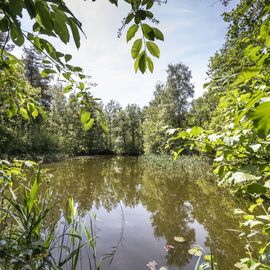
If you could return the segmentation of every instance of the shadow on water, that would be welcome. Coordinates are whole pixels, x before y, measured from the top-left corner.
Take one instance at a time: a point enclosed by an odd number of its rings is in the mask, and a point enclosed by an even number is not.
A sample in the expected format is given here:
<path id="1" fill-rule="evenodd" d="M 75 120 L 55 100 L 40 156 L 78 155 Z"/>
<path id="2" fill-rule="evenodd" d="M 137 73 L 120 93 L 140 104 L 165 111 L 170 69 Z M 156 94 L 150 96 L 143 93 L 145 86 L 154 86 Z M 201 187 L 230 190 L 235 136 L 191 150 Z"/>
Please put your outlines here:
<path id="1" fill-rule="evenodd" d="M 242 257 L 245 251 L 240 248 L 245 245 L 238 239 L 236 234 L 228 230 L 237 228 L 238 220 L 232 213 L 234 208 L 239 207 L 238 203 L 214 184 L 210 166 L 205 162 L 190 158 L 173 165 L 171 161 L 161 161 L 154 165 L 145 158 L 97 156 L 71 159 L 60 163 L 50 164 L 46 166 L 54 176 L 51 183 L 54 199 L 57 205 L 56 209 L 64 208 L 67 196 L 72 196 L 79 205 L 86 219 L 90 211 L 94 211 L 97 216 L 97 254 L 100 256 L 108 254 L 113 255 L 103 263 L 103 269 L 124 270 L 128 269 L 132 270 L 145 269 L 148 262 L 154 260 L 158 263 L 159 267 L 166 266 L 170 269 L 181 269 L 186 270 L 193 269 L 197 259 L 187 252 L 192 245 L 197 243 L 209 252 L 211 246 L 215 251 L 220 270 L 233 269 L 233 265 Z M 175 236 L 184 237 L 185 242 L 180 244 L 174 241 Z M 167 244 L 173 245 L 174 249 L 168 252 L 163 248 Z M 86 263 L 82 257 L 82 264 Z M 55 217 L 59 214 L 55 212 Z"/>

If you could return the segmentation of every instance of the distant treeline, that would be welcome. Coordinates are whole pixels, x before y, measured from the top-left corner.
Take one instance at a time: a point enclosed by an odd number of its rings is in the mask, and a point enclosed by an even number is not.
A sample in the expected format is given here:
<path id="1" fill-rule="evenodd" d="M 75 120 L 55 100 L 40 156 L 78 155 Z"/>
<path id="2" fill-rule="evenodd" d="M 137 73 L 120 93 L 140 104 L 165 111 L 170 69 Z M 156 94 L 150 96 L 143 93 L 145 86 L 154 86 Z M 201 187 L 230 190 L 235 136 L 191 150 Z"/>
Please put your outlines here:
<path id="1" fill-rule="evenodd" d="M 164 126 L 175 127 L 187 127 L 208 120 L 203 115 L 197 116 L 194 110 L 196 103 L 192 102 L 194 87 L 191 83 L 191 73 L 188 67 L 181 63 L 167 66 L 167 78 L 164 83 L 158 82 L 151 101 L 148 106 L 141 108 L 136 104 L 129 104 L 124 108 L 116 101 L 111 100 L 108 104 L 97 102 L 91 113 L 91 117 L 95 119 L 92 128 L 87 131 L 83 129 L 79 112 L 80 104 L 73 99 L 73 94 L 65 95 L 61 83 L 51 76 L 43 78 L 40 72 L 47 67 L 42 60 L 42 56 L 36 52 L 34 48 L 24 48 L 22 59 L 22 68 L 14 70 L 16 79 L 24 81 L 26 90 L 34 100 L 39 102 L 43 107 L 44 111 L 43 115 L 39 113 L 35 118 L 33 111 L 31 117 L 24 115 L 22 110 L 21 115 L 15 114 L 12 118 L 12 108 L 9 112 L 10 116 L 5 113 L 0 113 L 0 157 L 19 157 L 39 159 L 44 156 L 51 156 L 59 154 L 72 155 L 107 154 L 139 155 L 145 153 L 165 153 L 166 135 L 164 131 Z M 0 93 L 0 101 L 7 99 L 9 87 L 3 87 Z"/>

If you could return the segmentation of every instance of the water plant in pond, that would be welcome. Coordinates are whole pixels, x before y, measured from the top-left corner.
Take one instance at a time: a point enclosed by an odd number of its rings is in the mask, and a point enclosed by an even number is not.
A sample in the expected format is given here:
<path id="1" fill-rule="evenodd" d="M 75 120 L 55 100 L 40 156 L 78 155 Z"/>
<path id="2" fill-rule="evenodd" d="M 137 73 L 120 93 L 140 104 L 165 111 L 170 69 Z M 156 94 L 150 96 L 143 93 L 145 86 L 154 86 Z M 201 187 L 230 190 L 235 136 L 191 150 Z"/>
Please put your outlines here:
<path id="1" fill-rule="evenodd" d="M 218 265 L 215 261 L 214 256 L 212 253 L 212 251 L 211 249 L 210 255 L 206 253 L 204 249 L 200 246 L 196 244 L 194 246 L 188 250 L 188 253 L 193 256 L 198 257 L 197 261 L 194 267 L 194 270 L 206 270 L 204 269 L 218 270 Z M 152 261 L 151 261 L 146 265 L 149 270 L 168 270 L 168 268 L 164 266 L 163 266 L 160 268 L 157 267 L 158 265 L 156 261 L 154 260 Z M 170 249 L 167 248 L 168 245 L 166 245 L 167 252 L 169 252 Z M 178 241 L 177 242 L 183 243 L 182 239 L 181 240 L 181 241 L 182 242 Z M 181 238 L 183 237 L 178 237 L 176 238 Z"/>
<path id="2" fill-rule="evenodd" d="M 190 249 L 189 249 L 188 253 L 194 256 L 198 257 L 194 270 L 203 270 L 205 269 L 218 270 L 218 265 L 215 261 L 214 255 L 213 254 L 211 249 L 210 255 L 206 253 L 204 249 L 200 246 L 196 244 Z M 203 261 L 203 262 L 200 261 L 204 260 Z"/>
<path id="3" fill-rule="evenodd" d="M 95 231 L 92 218 L 90 217 L 88 226 L 82 222 L 78 214 L 76 205 L 72 199 L 68 199 L 68 206 L 67 213 L 63 214 L 56 220 L 47 225 L 49 212 L 53 206 L 52 205 L 47 194 L 41 194 L 40 190 L 42 185 L 46 185 L 44 173 L 38 164 L 28 161 L 15 161 L 13 162 L 1 161 L 0 180 L 2 184 L 0 202 L 0 232 L 1 236 L 0 243 L 0 266 L 4 269 L 62 269 L 61 267 L 68 266 L 68 269 L 77 269 L 82 251 L 87 247 L 87 255 L 89 259 L 89 269 L 100 269 L 100 263 L 97 263 L 96 252 Z"/>

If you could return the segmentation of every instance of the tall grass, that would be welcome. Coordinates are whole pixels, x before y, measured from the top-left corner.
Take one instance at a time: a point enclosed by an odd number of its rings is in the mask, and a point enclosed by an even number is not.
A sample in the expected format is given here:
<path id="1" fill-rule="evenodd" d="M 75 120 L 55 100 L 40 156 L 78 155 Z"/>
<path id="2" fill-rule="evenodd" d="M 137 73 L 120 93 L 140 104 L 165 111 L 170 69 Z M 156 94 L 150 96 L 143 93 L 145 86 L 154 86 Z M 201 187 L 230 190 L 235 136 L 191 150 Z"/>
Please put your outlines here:
<path id="1" fill-rule="evenodd" d="M 62 213 L 58 219 L 46 226 L 48 222 L 47 218 L 48 214 L 53 206 L 48 197 L 44 191 L 40 192 L 41 185 L 46 184 L 46 178 L 44 173 L 36 163 L 27 161 L 28 162 L 15 161 L 11 163 L 1 160 L 0 165 L 0 230 L 0 269 L 68 269 L 72 270 L 78 269 L 82 255 L 82 251 L 87 252 L 88 260 L 88 269 L 99 269 L 101 264 L 97 262 L 96 250 L 95 227 L 93 223 L 95 216 L 89 218 L 89 224 L 82 223 L 77 206 L 72 199 L 68 199 L 68 204 L 66 213 Z"/>
<path id="2" fill-rule="evenodd" d="M 145 155 L 140 157 L 139 156 L 139 161 L 142 167 L 146 169 L 150 169 L 154 172 L 158 173 L 162 172 L 166 172 L 167 176 L 169 174 L 174 175 L 180 178 L 191 179 L 198 179 L 202 178 L 213 179 L 215 178 L 212 172 L 212 168 L 210 160 L 204 157 L 200 156 L 180 156 L 178 159 L 174 160 L 172 156 L 160 155 Z"/>

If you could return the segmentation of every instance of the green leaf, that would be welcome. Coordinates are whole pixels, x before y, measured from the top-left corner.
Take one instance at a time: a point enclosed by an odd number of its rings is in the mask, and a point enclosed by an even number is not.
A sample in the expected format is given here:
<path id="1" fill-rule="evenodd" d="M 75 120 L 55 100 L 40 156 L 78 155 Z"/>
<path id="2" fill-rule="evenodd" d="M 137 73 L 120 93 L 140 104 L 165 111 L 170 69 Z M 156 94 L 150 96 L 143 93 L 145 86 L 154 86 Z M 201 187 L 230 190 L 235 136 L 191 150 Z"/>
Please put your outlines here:
<path id="1" fill-rule="evenodd" d="M 267 188 L 257 183 L 254 183 L 247 186 L 247 192 L 250 194 L 265 194 L 267 190 Z"/>
<path id="2" fill-rule="evenodd" d="M 9 29 L 9 21 L 7 16 L 4 16 L 0 21 L 0 30 L 3 32 L 7 32 Z"/>
<path id="3" fill-rule="evenodd" d="M 84 130 L 86 131 L 90 129 L 93 125 L 94 121 L 94 118 L 91 118 L 89 121 L 84 124 Z"/>
<path id="4" fill-rule="evenodd" d="M 105 133 L 108 133 L 109 131 L 108 125 L 107 125 L 105 116 L 103 112 L 99 112 L 97 115 L 97 121 L 98 123 Z"/>
<path id="5" fill-rule="evenodd" d="M 20 29 L 13 23 L 11 23 L 10 26 L 10 35 L 13 42 L 18 46 L 22 46 L 24 43 L 24 38 Z"/>
<path id="6" fill-rule="evenodd" d="M 63 91 L 64 93 L 68 93 L 68 92 L 72 91 L 73 87 L 72 83 L 71 85 L 67 85 L 64 89 Z"/>
<path id="7" fill-rule="evenodd" d="M 263 134 L 266 135 L 269 133 L 270 127 L 270 102 L 264 102 L 257 107 L 251 115 L 250 117 L 254 122 L 255 127 L 258 132 Z"/>
<path id="8" fill-rule="evenodd" d="M 82 74 L 84 73 L 80 73 L 78 74 L 80 79 L 82 80 L 86 78 L 86 75 Z"/>
<path id="9" fill-rule="evenodd" d="M 34 2 L 31 0 L 25 0 L 25 6 L 31 19 L 34 19 L 32 18 L 36 17 L 36 10 Z"/>
<path id="10" fill-rule="evenodd" d="M 267 46 L 270 46 L 270 30 L 269 32 L 270 27 L 269 29 L 270 24 L 269 20 L 265 20 L 263 24 L 261 25 L 260 30 L 260 36 L 264 38 L 265 42 L 266 47 Z"/>
<path id="11" fill-rule="evenodd" d="M 42 64 L 48 65 L 52 65 L 52 62 L 50 60 L 44 59 L 42 60 Z"/>
<path id="12" fill-rule="evenodd" d="M 139 66 L 139 64 L 140 56 L 138 56 L 135 61 L 134 63 L 134 67 L 135 73 L 137 73 Z"/>
<path id="13" fill-rule="evenodd" d="M 142 24 L 142 27 L 141 25 L 143 34 L 147 39 L 154 41 L 155 37 L 155 34 L 153 28 L 151 27 L 147 24 Z"/>
<path id="14" fill-rule="evenodd" d="M 135 22 L 138 26 L 141 22 L 141 20 L 140 16 L 136 15 L 135 18 Z"/>
<path id="15" fill-rule="evenodd" d="M 133 59 L 137 58 L 137 57 L 139 54 L 141 50 L 142 46 L 142 39 L 137 39 L 133 44 L 131 51 L 131 56 L 132 54 Z"/>
<path id="16" fill-rule="evenodd" d="M 11 118 L 16 115 L 18 110 L 16 105 L 13 103 L 6 111 L 8 117 Z"/>
<path id="17" fill-rule="evenodd" d="M 21 15 L 24 3 L 23 2 L 23 1 L 14 0 L 10 0 L 9 3 L 10 12 L 13 16 L 17 17 L 15 16 L 20 16 L 21 18 Z"/>
<path id="18" fill-rule="evenodd" d="M 27 109 L 25 109 L 21 107 L 20 109 L 20 113 L 24 119 L 28 120 L 29 118 L 29 116 L 26 110 Z"/>
<path id="19" fill-rule="evenodd" d="M 72 59 L 72 55 L 68 54 L 67 53 L 64 57 L 66 62 L 70 61 Z"/>
<path id="20" fill-rule="evenodd" d="M 34 120 L 38 115 L 39 113 L 37 108 L 35 107 L 34 103 L 28 103 L 27 106 L 28 110 L 30 111 L 32 116 L 33 116 Z"/>
<path id="21" fill-rule="evenodd" d="M 154 18 L 154 14 L 152 12 L 148 11 L 146 11 L 146 17 L 151 19 Z"/>
<path id="22" fill-rule="evenodd" d="M 203 129 L 201 127 L 195 126 L 191 129 L 190 133 L 194 136 L 198 136 L 202 133 Z"/>
<path id="23" fill-rule="evenodd" d="M 81 91 L 85 89 L 85 84 L 83 82 L 79 82 L 79 83 L 78 87 Z"/>
<path id="24" fill-rule="evenodd" d="M 238 123 L 248 112 L 258 101 L 259 100 L 263 97 L 263 93 L 260 91 L 258 91 L 254 96 L 253 98 L 249 98 L 249 95 L 247 98 L 249 101 L 246 105 L 244 109 L 239 112 L 234 121 L 236 125 L 237 123 L 238 125 Z M 246 97 L 241 97 L 244 98 Z"/>
<path id="25" fill-rule="evenodd" d="M 70 219 L 73 220 L 74 220 L 76 212 L 75 211 L 75 207 L 73 198 L 68 198 L 68 204 L 70 215 Z"/>
<path id="26" fill-rule="evenodd" d="M 32 187 L 28 197 L 27 199 L 28 213 L 30 213 L 33 207 L 35 201 L 38 188 L 37 180 L 36 179 Z"/>
<path id="27" fill-rule="evenodd" d="M 72 31 L 74 41 L 77 48 L 81 47 L 80 46 L 80 36 L 79 32 L 78 27 L 74 18 L 72 17 L 67 18 L 69 19 L 69 24 Z"/>
<path id="28" fill-rule="evenodd" d="M 134 17 L 135 16 L 134 13 L 130 13 L 126 18 L 125 20 L 125 24 L 127 24 L 131 22 L 131 21 Z"/>
<path id="29" fill-rule="evenodd" d="M 143 52 L 140 57 L 139 62 L 139 68 L 142 73 L 145 73 L 147 65 L 147 61 L 146 63 L 147 57 L 145 52 Z"/>
<path id="30" fill-rule="evenodd" d="M 56 49 L 54 47 L 51 43 L 44 39 L 39 38 L 41 39 L 39 39 L 40 46 L 41 48 L 45 48 L 45 49 L 49 55 L 50 56 L 54 59 L 57 59 Z"/>
<path id="31" fill-rule="evenodd" d="M 32 114 L 32 115 L 34 119 L 38 116 L 39 112 L 38 112 L 37 108 L 34 108 L 31 114 Z"/>
<path id="32" fill-rule="evenodd" d="M 69 42 L 70 38 L 69 32 L 66 24 L 64 18 L 66 17 L 59 15 L 57 14 L 59 13 L 53 12 L 51 15 L 53 23 L 53 27 L 55 32 L 65 44 Z"/>
<path id="33" fill-rule="evenodd" d="M 140 20 L 145 20 L 146 18 L 146 11 L 145 10 L 141 10 L 141 9 L 137 11 L 136 14 L 136 15 L 140 17 Z"/>
<path id="34" fill-rule="evenodd" d="M 45 69 L 41 71 L 41 77 L 44 78 L 48 76 L 50 74 L 56 73 L 56 71 L 52 69 Z"/>
<path id="35" fill-rule="evenodd" d="M 153 73 L 154 69 L 154 65 L 153 62 L 150 57 L 147 57 L 147 65 L 150 72 Z"/>
<path id="36" fill-rule="evenodd" d="M 84 124 L 90 120 L 90 116 L 91 116 L 90 112 L 86 111 L 83 111 L 81 114 L 80 119 L 83 124 Z"/>
<path id="37" fill-rule="evenodd" d="M 261 70 L 255 67 L 251 68 L 247 68 L 245 69 L 241 72 L 239 74 L 234 84 L 232 85 L 235 85 L 240 84 L 249 80 L 253 78 L 259 74 L 260 71 Z"/>
<path id="38" fill-rule="evenodd" d="M 162 32 L 158 29 L 153 27 L 152 29 L 153 29 L 155 36 L 156 39 L 164 41 L 164 36 Z"/>
<path id="39" fill-rule="evenodd" d="M 134 69 L 137 74 L 137 70 L 138 71 L 140 65 L 138 64 L 140 64 L 140 60 L 142 56 L 146 54 L 145 51 L 142 51 L 137 57 L 134 63 Z"/>
<path id="40" fill-rule="evenodd" d="M 250 213 L 253 213 L 255 209 L 258 205 L 256 204 L 252 204 L 254 205 L 251 205 L 248 209 Z"/>
<path id="41" fill-rule="evenodd" d="M 131 40 L 135 35 L 138 30 L 139 26 L 135 24 L 133 24 L 128 30 L 126 36 L 126 38 L 127 42 Z"/>
<path id="42" fill-rule="evenodd" d="M 146 46 L 149 52 L 155 57 L 159 58 L 160 56 L 160 51 L 158 47 L 154 42 L 148 41 L 147 43 L 146 41 Z"/>
<path id="43" fill-rule="evenodd" d="M 152 7 L 154 3 L 154 1 L 151 1 L 151 0 L 147 2 L 146 8 L 147 10 L 152 8 Z"/>
<path id="44" fill-rule="evenodd" d="M 92 126 L 94 122 L 94 119 L 89 117 L 91 116 L 90 112 L 86 111 L 82 111 L 81 114 L 80 119 L 83 125 L 85 131 L 89 130 Z"/>
<path id="45" fill-rule="evenodd" d="M 53 24 L 51 18 L 51 13 L 49 12 L 49 8 L 45 1 L 37 1 L 35 5 L 36 6 L 37 18 L 38 23 L 42 26 L 47 30 L 50 32 L 53 30 Z"/>

